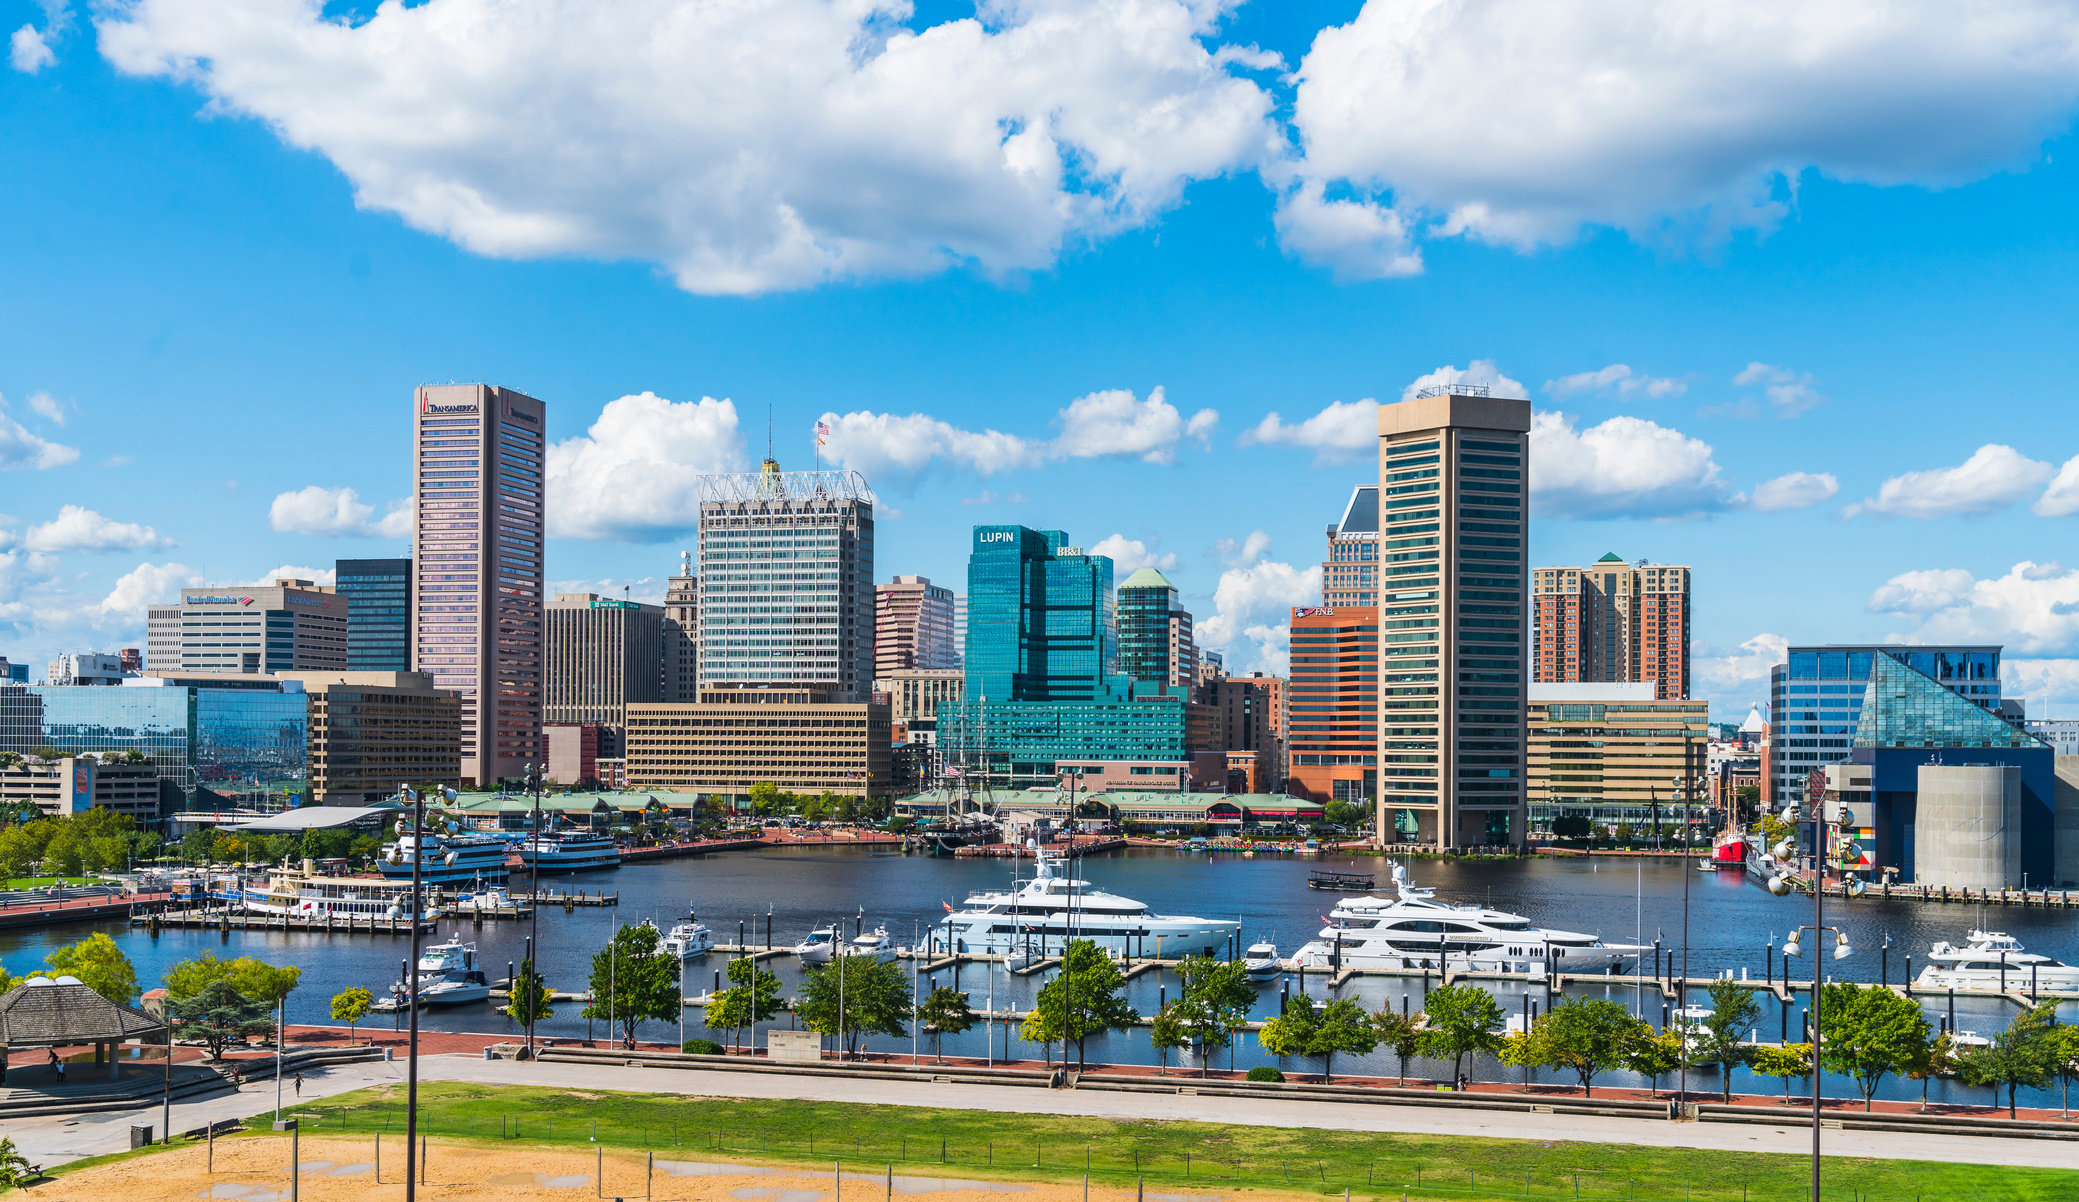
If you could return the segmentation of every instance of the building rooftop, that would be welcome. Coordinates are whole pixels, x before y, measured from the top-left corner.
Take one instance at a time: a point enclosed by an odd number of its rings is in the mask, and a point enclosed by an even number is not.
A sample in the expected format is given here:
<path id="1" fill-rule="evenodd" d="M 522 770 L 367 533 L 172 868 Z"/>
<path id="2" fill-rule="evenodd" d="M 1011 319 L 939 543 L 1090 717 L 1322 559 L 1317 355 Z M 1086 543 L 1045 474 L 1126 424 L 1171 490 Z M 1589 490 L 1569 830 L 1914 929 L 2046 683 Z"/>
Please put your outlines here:
<path id="1" fill-rule="evenodd" d="M 1378 485 L 1356 485 L 1337 528 L 1337 534 L 1377 533 L 1378 529 Z"/>
<path id="2" fill-rule="evenodd" d="M 1159 588 L 1174 589 L 1174 584 L 1156 568 L 1144 566 L 1131 574 L 1118 588 L 1123 589 Z"/>

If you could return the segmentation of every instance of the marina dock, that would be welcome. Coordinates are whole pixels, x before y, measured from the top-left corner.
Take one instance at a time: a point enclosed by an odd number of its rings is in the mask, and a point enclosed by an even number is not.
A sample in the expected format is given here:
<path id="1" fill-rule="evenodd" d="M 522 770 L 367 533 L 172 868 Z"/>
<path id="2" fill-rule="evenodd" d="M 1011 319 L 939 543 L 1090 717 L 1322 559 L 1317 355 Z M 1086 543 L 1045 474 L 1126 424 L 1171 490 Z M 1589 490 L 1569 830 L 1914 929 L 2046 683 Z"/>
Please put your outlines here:
<path id="1" fill-rule="evenodd" d="M 129 924 L 154 934 L 161 929 L 212 929 L 222 931 L 272 931 L 406 936 L 411 934 L 411 925 L 407 919 L 337 917 L 309 918 L 256 914 L 219 907 L 176 909 L 130 914 Z M 422 932 L 436 932 L 438 920 L 425 920 L 419 925 Z"/>

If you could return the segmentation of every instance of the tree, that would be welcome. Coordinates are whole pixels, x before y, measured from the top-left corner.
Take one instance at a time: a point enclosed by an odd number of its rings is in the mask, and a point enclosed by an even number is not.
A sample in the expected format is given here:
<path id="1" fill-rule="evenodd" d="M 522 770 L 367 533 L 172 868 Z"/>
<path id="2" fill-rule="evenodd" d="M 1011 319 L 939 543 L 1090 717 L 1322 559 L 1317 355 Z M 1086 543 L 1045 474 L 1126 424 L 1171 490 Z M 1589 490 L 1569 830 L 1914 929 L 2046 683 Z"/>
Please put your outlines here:
<path id="1" fill-rule="evenodd" d="M 658 949 L 660 934 L 654 925 L 640 923 L 618 927 L 608 945 L 593 955 L 589 987 L 593 1000 L 581 1013 L 586 1018 L 603 1019 L 620 1026 L 624 1044 L 632 1044 L 639 1024 L 648 1019 L 675 1021 L 683 1004 L 678 985 L 679 962 L 676 956 Z"/>
<path id="2" fill-rule="evenodd" d="M 227 980 L 217 979 L 209 982 L 195 995 L 172 1000 L 168 1009 L 172 1017 L 179 1021 L 181 1034 L 202 1039 L 212 1059 L 221 1059 L 226 1045 L 235 1040 L 242 1041 L 253 1034 L 267 1034 L 275 1028 L 271 1018 L 272 1004 L 247 997 Z"/>
<path id="3" fill-rule="evenodd" d="M 827 965 L 811 970 L 803 979 L 796 1008 L 803 1027 L 838 1039 L 845 1056 L 855 1055 L 860 1037 L 867 1034 L 899 1036 L 906 1032 L 914 998 L 910 978 L 900 965 L 868 955 L 837 955 Z"/>
<path id="4" fill-rule="evenodd" d="M 1552 820 L 1552 833 L 1559 838 L 1588 838 L 1592 833 L 1592 824 L 1590 819 L 1583 815 L 1559 815 Z"/>
<path id="5" fill-rule="evenodd" d="M 1378 1043 L 1390 1048 L 1398 1060 L 1398 1081 L 1405 1085 L 1407 1061 L 1421 1050 L 1424 1037 L 1422 1022 L 1424 1016 L 1419 1014 L 1412 1017 L 1400 1014 L 1388 1008 L 1383 1008 L 1370 1017 Z"/>
<path id="6" fill-rule="evenodd" d="M 363 987 L 353 986 L 342 991 L 331 999 L 329 1013 L 334 1021 L 347 1023 L 350 1027 L 350 1043 L 359 1022 L 368 1014 L 373 1002 L 373 997 L 370 991 Z"/>
<path id="7" fill-rule="evenodd" d="M 1630 843 L 1636 836 L 1635 828 L 1631 824 L 1623 823 L 1614 827 L 1613 838 L 1621 843 Z"/>
<path id="8" fill-rule="evenodd" d="M 1993 1038 L 1991 1044 L 1968 1049 L 1955 1058 L 1957 1076 L 1968 1085 L 1993 1088 L 1995 1105 L 2000 1085 L 2008 1087 L 2010 1119 L 2016 1117 L 2016 1094 L 2020 1086 L 2038 1087 L 2045 1084 L 2054 1070 L 2058 1050 L 2049 1035 L 2055 1004 L 2045 1003 L 2015 1017 L 2008 1027 Z"/>
<path id="9" fill-rule="evenodd" d="M 782 812 L 785 805 L 784 795 L 777 785 L 770 782 L 759 782 L 751 786 L 748 794 L 751 811 L 758 816 L 772 816 Z"/>
<path id="10" fill-rule="evenodd" d="M 1159 1054 L 1159 1075 L 1166 1075 L 1167 1057 L 1172 1050 L 1190 1046 L 1191 1038 L 1184 1015 L 1185 1003 L 1180 1000 L 1171 1002 L 1161 1007 L 1151 1020 L 1150 1044 Z"/>
<path id="11" fill-rule="evenodd" d="M 1322 1057 L 1324 1083 L 1332 1083 L 1332 1061 L 1335 1054 L 1367 1055 L 1377 1046 L 1380 1040 L 1360 1004 L 1348 999 L 1336 999 L 1327 1004 L 1306 1043 L 1305 1054 Z"/>
<path id="12" fill-rule="evenodd" d="M 1318 1022 L 1312 999 L 1303 992 L 1290 998 L 1281 1013 L 1264 1024 L 1258 1034 L 1259 1042 L 1268 1053 L 1281 1059 L 1290 1056 L 1305 1055 L 1309 1042 L 1316 1030 Z"/>
<path id="13" fill-rule="evenodd" d="M 958 1035 L 971 1028 L 978 1020 L 970 1005 L 968 994 L 949 987 L 941 986 L 933 989 L 918 1004 L 915 1017 L 933 1034 L 934 1060 L 941 1059 L 940 1048 L 943 1034 L 950 1033 Z"/>
<path id="14" fill-rule="evenodd" d="M 1500 1040 L 1497 1034 L 1504 1022 L 1502 1011 L 1492 995 L 1484 989 L 1471 985 L 1451 985 L 1431 991 L 1424 1002 L 1427 1020 L 1423 1042 L 1424 1054 L 1437 1058 L 1450 1058 L 1453 1062 L 1453 1086 L 1461 1081 L 1464 1057 L 1468 1054 L 1499 1051 Z"/>
<path id="15" fill-rule="evenodd" d="M 1359 828 L 1370 818 L 1370 811 L 1367 807 L 1345 801 L 1331 801 L 1324 807 L 1323 817 L 1329 824 L 1346 828 Z"/>
<path id="16" fill-rule="evenodd" d="M 1562 999 L 1537 1018 L 1531 1028 L 1528 1053 L 1535 1058 L 1530 1062 L 1572 1072 L 1583 1088 L 1584 1096 L 1592 1097 L 1592 1082 L 1597 1075 L 1627 1062 L 1636 1042 L 1651 1035 L 1651 1029 L 1620 1004 L 1607 998 Z"/>
<path id="17" fill-rule="evenodd" d="M 1248 1012 L 1256 1000 L 1256 993 L 1241 962 L 1217 960 L 1209 956 L 1188 956 L 1179 961 L 1177 971 L 1182 987 L 1178 1017 L 1190 1042 L 1205 1049 L 1200 1074 L 1206 1075 L 1216 1051 L 1231 1045 L 1234 1033 L 1246 1024 Z"/>
<path id="18" fill-rule="evenodd" d="M 1755 1048 L 1750 1059 L 1753 1070 L 1762 1075 L 1782 1078 L 1784 1082 L 1785 1102 L 1789 1103 L 1789 1080 L 1795 1076 L 1809 1076 L 1811 1072 L 1811 1046 L 1808 1042 L 1781 1046 L 1760 1045 Z"/>
<path id="19" fill-rule="evenodd" d="M 2066 1024 L 2061 1024 L 2051 1029 L 2047 1037 L 2050 1043 L 2053 1062 L 2053 1070 L 2060 1080 L 2062 1093 L 2061 1108 L 2069 1118 L 2069 1085 L 2074 1078 L 2079 1076 L 2079 1028 Z"/>
<path id="20" fill-rule="evenodd" d="M 208 984 L 221 980 L 230 983 L 239 993 L 270 1008 L 293 991 L 300 980 L 300 968 L 293 966 L 275 967 L 249 956 L 225 961 L 207 951 L 195 958 L 175 964 L 164 973 L 163 978 L 171 998 L 178 1000 L 199 995 Z"/>
<path id="21" fill-rule="evenodd" d="M 1632 1042 L 1625 1058 L 1626 1068 L 1650 1078 L 1654 1090 L 1657 1091 L 1659 1078 L 1674 1069 L 1680 1064 L 1684 1053 L 1682 1037 L 1674 1028 L 1657 1032 L 1643 1033 Z"/>
<path id="22" fill-rule="evenodd" d="M 11 1137 L 0 1137 L 0 1187 L 19 1188 L 28 1186 L 41 1178 L 42 1172 L 40 1166 L 29 1163 L 18 1151 Z"/>
<path id="23" fill-rule="evenodd" d="M 553 995 L 546 984 L 545 979 L 536 969 L 534 959 L 522 959 L 516 970 L 516 979 L 508 983 L 508 1004 L 505 1010 L 509 1018 L 524 1027 L 530 1027 L 553 1016 Z"/>
<path id="24" fill-rule="evenodd" d="M 1735 1066 L 1746 1063 L 1752 1048 L 1741 1040 L 1759 1018 L 1761 1008 L 1751 992 L 1731 979 L 1714 980 L 1708 991 L 1711 1015 L 1690 1027 L 1692 1058 L 1696 1064 L 1716 1064 L 1721 1070 L 1724 1101 L 1729 1104 L 1731 1080 Z"/>
<path id="25" fill-rule="evenodd" d="M 740 1046 L 741 1031 L 771 1020 L 781 1011 L 779 979 L 775 973 L 758 969 L 754 959 L 741 957 L 730 962 L 725 976 L 733 986 L 714 994 L 706 1011 L 704 1025 L 713 1031 L 731 1030 L 732 1046 Z"/>
<path id="26" fill-rule="evenodd" d="M 53 975 L 72 975 L 101 996 L 120 1005 L 129 1005 L 138 998 L 140 991 L 134 966 L 107 934 L 98 932 L 83 940 L 57 949 L 45 956 Z"/>
<path id="27" fill-rule="evenodd" d="M 182 858 L 191 863 L 205 862 L 209 860 L 214 846 L 216 832 L 208 828 L 197 828 L 186 833 L 180 840 Z"/>
<path id="28" fill-rule="evenodd" d="M 1085 1042 L 1090 1035 L 1112 1030 L 1128 1030 L 1140 1017 L 1124 996 L 1124 982 L 1116 964 L 1091 940 L 1074 940 L 1067 946 L 1058 973 L 1041 989 L 1034 1008 L 1021 1029 L 1021 1038 L 1031 1042 L 1072 1041 L 1077 1044 L 1079 1072 L 1085 1065 Z"/>
<path id="29" fill-rule="evenodd" d="M 1823 1069 L 1853 1078 L 1864 1098 L 1866 1112 L 1872 1108 L 1872 1099 L 1884 1076 L 1907 1071 L 1926 1058 L 1933 1033 L 1919 1004 L 1886 988 L 1842 983 L 1823 986 L 1820 1010 L 1822 1017 L 1821 1059 Z"/>

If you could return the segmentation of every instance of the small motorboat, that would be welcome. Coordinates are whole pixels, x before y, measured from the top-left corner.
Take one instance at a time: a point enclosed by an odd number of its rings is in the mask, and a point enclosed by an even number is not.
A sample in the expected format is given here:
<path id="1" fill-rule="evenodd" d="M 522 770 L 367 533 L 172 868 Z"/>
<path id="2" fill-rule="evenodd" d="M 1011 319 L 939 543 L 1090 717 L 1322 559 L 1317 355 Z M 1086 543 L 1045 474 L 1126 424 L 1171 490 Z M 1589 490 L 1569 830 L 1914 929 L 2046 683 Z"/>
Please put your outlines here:
<path id="1" fill-rule="evenodd" d="M 659 940 L 659 950 L 671 955 L 682 961 L 703 956 L 714 947 L 712 933 L 706 925 L 689 920 L 677 924 Z"/>
<path id="2" fill-rule="evenodd" d="M 811 931 L 809 935 L 791 950 L 806 965 L 826 965 L 833 956 L 840 934 L 837 926 L 825 926 Z"/>
<path id="3" fill-rule="evenodd" d="M 509 911 L 517 907 L 508 891 L 503 886 L 489 886 L 459 895 L 454 906 L 458 912 L 466 913 Z"/>
<path id="4" fill-rule="evenodd" d="M 861 933 L 836 953 L 847 956 L 862 956 L 878 962 L 891 962 L 897 958 L 898 950 L 884 926 L 871 931 Z"/>
<path id="5" fill-rule="evenodd" d="M 1251 981 L 1265 981 L 1281 975 L 1285 969 L 1278 955 L 1278 949 L 1274 943 L 1262 942 L 1247 947 L 1243 960 L 1245 974 Z"/>

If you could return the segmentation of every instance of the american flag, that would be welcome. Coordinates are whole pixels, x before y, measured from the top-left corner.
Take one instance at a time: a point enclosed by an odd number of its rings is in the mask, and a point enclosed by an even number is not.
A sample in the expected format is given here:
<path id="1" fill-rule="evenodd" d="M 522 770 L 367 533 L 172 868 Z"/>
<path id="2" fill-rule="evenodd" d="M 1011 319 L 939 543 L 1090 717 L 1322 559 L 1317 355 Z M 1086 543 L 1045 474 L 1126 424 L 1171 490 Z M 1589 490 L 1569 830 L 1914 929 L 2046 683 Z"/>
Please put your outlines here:
<path id="1" fill-rule="evenodd" d="M 817 446 L 826 445 L 826 440 L 831 431 L 828 421 L 820 421 L 816 424 Z"/>

